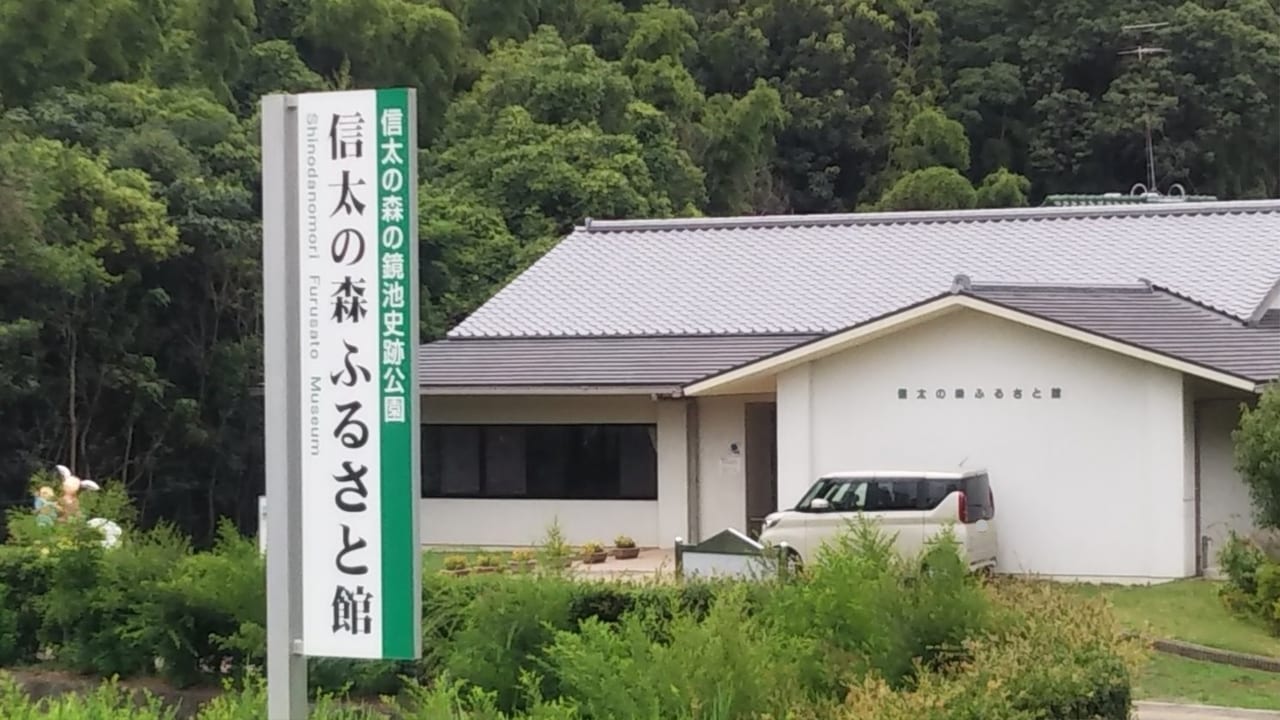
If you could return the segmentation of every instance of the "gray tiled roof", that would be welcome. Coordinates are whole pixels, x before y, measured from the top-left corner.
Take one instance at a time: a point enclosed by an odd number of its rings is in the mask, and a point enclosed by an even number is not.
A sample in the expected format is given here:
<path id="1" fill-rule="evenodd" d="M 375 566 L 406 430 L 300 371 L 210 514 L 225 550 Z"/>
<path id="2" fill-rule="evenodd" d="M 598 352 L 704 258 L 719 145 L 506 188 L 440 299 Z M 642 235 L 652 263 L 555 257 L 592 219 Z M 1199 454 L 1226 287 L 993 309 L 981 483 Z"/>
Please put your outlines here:
<path id="1" fill-rule="evenodd" d="M 617 387 L 673 389 L 740 366 L 821 337 L 817 335 L 697 336 L 461 339 L 443 340 L 420 348 L 419 363 L 424 388 Z M 1257 328 L 1159 288 L 1142 285 L 1112 286 L 1068 286 L 972 284 L 962 292 L 993 303 L 1260 383 L 1280 378 L 1280 316 L 1270 314 Z"/>
<path id="2" fill-rule="evenodd" d="M 1280 325 L 1263 324 L 1253 327 L 1165 291 L 1145 287 L 1119 288 L 1070 288 L 989 286 L 973 285 L 971 294 L 992 302 L 1257 382 L 1280 378 Z"/>
<path id="3" fill-rule="evenodd" d="M 450 337 L 589 336 L 821 333 L 834 331 L 927 299 L 961 273 L 989 281 L 1048 284 L 1131 284 L 1142 278 L 1235 316 L 1249 317 L 1280 277 L 1280 200 L 926 213 L 900 213 L 758 218 L 597 222 L 576 230 L 452 332 Z"/>
<path id="4" fill-rule="evenodd" d="M 743 336 L 619 338 L 544 338 L 444 340 L 421 347 L 418 358 L 422 386 L 429 388 L 492 387 L 617 386 L 674 388 L 814 338 L 806 335 L 771 336 Z"/>

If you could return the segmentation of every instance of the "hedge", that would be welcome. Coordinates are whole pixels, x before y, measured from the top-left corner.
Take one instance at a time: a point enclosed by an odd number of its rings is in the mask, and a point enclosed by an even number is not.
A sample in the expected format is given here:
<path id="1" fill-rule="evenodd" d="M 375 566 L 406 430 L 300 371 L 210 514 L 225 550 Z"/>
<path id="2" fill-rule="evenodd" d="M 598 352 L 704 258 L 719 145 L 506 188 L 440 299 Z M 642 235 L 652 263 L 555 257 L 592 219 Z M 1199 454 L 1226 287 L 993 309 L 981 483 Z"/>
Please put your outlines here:
<path id="1" fill-rule="evenodd" d="M 399 695 L 438 712 L 431 718 L 607 718 L 727 720 L 747 717 L 802 718 L 1127 718 L 1134 649 L 1122 639 L 1105 609 L 1049 588 L 1000 583 L 985 586 L 968 573 L 954 546 L 944 542 L 909 560 L 897 557 L 888 541 L 866 526 L 842 538 L 794 581 L 754 583 L 723 581 L 636 584 L 576 581 L 561 574 L 423 577 L 424 658 L 414 663 L 313 660 L 310 674 L 316 690 Z M 0 545 L 0 657 L 6 665 L 34 662 L 46 652 L 61 666 L 102 676 L 158 674 L 176 685 L 251 677 L 263 662 L 265 609 L 264 566 L 255 543 L 226 526 L 212 551 L 196 552 L 172 531 L 130 532 L 124 546 L 106 551 L 72 529 L 54 543 Z M 257 717 L 248 705 L 226 717 Z"/>

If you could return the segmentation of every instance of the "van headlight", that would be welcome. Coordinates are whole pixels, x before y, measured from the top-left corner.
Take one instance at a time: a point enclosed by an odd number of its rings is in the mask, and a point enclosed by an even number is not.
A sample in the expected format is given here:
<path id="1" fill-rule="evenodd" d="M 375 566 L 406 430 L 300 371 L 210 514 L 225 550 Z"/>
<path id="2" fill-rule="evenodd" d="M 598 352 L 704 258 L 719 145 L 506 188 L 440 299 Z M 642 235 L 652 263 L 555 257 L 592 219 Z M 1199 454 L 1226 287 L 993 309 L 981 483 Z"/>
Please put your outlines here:
<path id="1" fill-rule="evenodd" d="M 770 515 L 765 518 L 763 522 L 763 530 L 767 530 L 775 526 L 779 523 L 781 518 L 780 516 Z"/>

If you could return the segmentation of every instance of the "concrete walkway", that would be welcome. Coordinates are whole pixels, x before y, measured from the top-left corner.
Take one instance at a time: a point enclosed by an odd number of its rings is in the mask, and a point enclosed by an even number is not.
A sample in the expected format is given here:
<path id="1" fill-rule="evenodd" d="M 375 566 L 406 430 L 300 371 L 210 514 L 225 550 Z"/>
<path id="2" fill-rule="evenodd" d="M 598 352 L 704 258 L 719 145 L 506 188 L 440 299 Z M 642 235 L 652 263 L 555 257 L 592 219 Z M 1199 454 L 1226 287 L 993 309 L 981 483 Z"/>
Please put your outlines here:
<path id="1" fill-rule="evenodd" d="M 1190 705 L 1143 701 L 1135 702 L 1135 717 L 1140 720 L 1280 720 L 1280 712 L 1262 711 L 1199 705 Z"/>
<path id="2" fill-rule="evenodd" d="M 624 560 L 609 557 L 604 563 L 588 564 L 577 561 L 573 563 L 571 570 L 575 576 L 588 579 L 645 581 L 657 578 L 673 576 L 675 570 L 674 551 L 648 548 L 642 550 L 636 558 Z"/>

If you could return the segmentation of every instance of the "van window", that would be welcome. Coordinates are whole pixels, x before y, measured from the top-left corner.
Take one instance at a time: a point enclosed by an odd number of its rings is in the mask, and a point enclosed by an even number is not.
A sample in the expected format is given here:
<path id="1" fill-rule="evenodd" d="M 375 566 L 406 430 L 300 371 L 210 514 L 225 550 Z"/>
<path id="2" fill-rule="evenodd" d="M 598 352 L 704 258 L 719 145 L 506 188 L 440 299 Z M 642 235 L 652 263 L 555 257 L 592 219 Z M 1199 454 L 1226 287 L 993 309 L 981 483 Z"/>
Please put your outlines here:
<path id="1" fill-rule="evenodd" d="M 813 498 L 824 498 L 830 503 L 832 511 L 847 512 L 875 512 L 913 510 L 919 510 L 920 480 L 885 480 L 875 481 L 823 478 L 814 485 L 797 506 L 798 510 L 807 510 Z"/>
<path id="2" fill-rule="evenodd" d="M 959 480 L 928 480 L 923 483 L 925 487 L 925 493 L 923 509 L 927 510 L 931 510 L 935 509 L 952 493 L 962 489 Z"/>
<path id="3" fill-rule="evenodd" d="M 992 501 L 988 476 L 984 473 L 970 477 L 965 480 L 966 511 L 968 517 L 971 522 L 979 519 L 990 520 L 994 518 L 995 510 Z"/>
<path id="4" fill-rule="evenodd" d="M 865 504 L 862 509 L 871 512 L 917 510 L 919 506 L 919 481 L 874 481 L 866 483 Z"/>

